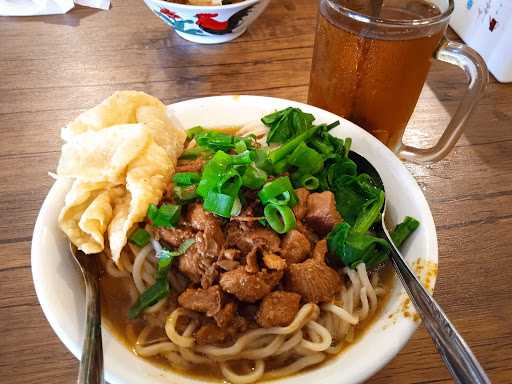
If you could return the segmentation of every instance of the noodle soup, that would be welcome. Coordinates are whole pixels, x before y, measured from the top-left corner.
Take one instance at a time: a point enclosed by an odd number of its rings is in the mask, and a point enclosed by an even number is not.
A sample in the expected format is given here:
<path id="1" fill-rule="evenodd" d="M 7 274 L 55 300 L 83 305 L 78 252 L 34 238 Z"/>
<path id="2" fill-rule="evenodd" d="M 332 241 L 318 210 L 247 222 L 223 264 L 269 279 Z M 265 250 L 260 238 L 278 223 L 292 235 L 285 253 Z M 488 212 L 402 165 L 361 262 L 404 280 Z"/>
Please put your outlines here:
<path id="1" fill-rule="evenodd" d="M 368 175 L 358 172 L 356 164 L 350 159 L 350 139 L 335 139 L 328 132 L 338 124 L 314 126 L 314 117 L 295 108 L 288 108 L 264 117 L 265 131 L 239 131 L 232 128 L 214 131 L 196 127 L 189 130 L 186 149 L 179 159 L 172 181 L 159 205 L 149 205 L 146 220 L 134 227 L 117 263 L 104 254 L 101 283 L 103 315 L 108 326 L 136 355 L 173 370 L 209 380 L 248 383 L 281 378 L 318 366 L 358 340 L 385 304 L 392 280 L 387 258 L 390 244 L 378 236 L 377 224 L 384 201 L 384 192 Z M 396 229 L 395 241 L 399 247 L 420 224 L 408 216 Z"/>

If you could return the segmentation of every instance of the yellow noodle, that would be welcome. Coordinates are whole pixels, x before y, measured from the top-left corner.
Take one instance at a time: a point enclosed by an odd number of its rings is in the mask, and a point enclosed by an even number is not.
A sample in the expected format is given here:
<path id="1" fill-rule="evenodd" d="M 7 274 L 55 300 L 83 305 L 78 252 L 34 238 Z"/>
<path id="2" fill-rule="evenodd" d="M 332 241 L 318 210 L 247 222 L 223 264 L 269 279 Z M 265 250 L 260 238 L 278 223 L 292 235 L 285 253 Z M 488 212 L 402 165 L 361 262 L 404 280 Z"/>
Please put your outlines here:
<path id="1" fill-rule="evenodd" d="M 222 373 L 227 380 L 234 384 L 246 384 L 253 383 L 260 379 L 263 375 L 265 370 L 265 365 L 262 360 L 258 360 L 255 362 L 255 366 L 251 373 L 243 375 L 238 374 L 231 370 L 228 363 L 220 363 L 220 368 Z"/>

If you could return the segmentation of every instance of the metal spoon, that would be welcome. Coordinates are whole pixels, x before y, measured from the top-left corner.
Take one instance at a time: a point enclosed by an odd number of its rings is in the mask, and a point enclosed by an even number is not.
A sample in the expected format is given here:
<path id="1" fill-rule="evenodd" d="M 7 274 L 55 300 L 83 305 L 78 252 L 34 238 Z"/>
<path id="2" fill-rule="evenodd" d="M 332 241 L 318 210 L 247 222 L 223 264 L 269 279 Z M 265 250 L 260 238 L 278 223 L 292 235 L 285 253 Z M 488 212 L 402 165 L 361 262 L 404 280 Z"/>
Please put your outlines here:
<path id="1" fill-rule="evenodd" d="M 392 241 L 385 222 L 386 205 L 385 203 L 381 221 L 383 232 L 391 246 L 390 260 L 396 272 L 422 320 L 425 327 L 430 334 L 437 349 L 456 383 L 465 384 L 484 384 L 491 383 L 485 372 L 468 346 L 437 303 L 422 285 Z M 354 152 L 350 152 L 349 156 L 357 165 L 359 171 L 369 174 L 384 189 L 382 180 L 378 172 L 366 159 Z"/>
<path id="2" fill-rule="evenodd" d="M 84 341 L 83 343 L 77 384 L 104 384 L 102 339 L 101 332 L 101 312 L 100 301 L 99 278 L 100 269 L 99 266 L 99 255 L 87 255 L 82 252 L 77 250 L 75 246 L 70 243 L 70 249 L 73 256 L 80 268 L 84 278 L 86 291 L 86 320 Z"/>

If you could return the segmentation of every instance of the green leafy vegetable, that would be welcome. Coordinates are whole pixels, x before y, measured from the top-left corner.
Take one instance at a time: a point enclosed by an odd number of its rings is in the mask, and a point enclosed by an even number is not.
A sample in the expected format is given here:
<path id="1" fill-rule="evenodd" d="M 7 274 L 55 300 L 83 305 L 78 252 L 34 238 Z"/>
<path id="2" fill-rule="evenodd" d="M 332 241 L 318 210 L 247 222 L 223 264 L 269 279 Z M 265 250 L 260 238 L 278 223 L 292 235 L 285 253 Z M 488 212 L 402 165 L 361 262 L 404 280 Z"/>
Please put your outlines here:
<path id="1" fill-rule="evenodd" d="M 396 247 L 400 247 L 409 237 L 420 225 L 419 221 L 414 218 L 407 216 L 402 223 L 398 224 L 390 235 L 392 240 Z"/>
<path id="2" fill-rule="evenodd" d="M 316 174 L 322 170 L 324 166 L 324 161 L 322 155 L 315 150 L 309 147 L 302 141 L 295 149 L 287 158 L 288 163 L 292 165 L 297 167 L 299 172 L 304 173 Z"/>
<path id="3" fill-rule="evenodd" d="M 150 241 L 151 236 L 150 235 L 147 231 L 141 228 L 137 228 L 130 236 L 128 241 L 140 247 L 143 247 L 147 245 Z"/>
<path id="4" fill-rule="evenodd" d="M 163 204 L 158 208 L 155 204 L 150 204 L 147 212 L 147 216 L 151 221 L 152 225 L 158 228 L 168 228 L 176 226 L 180 218 L 181 212 L 181 206 L 172 204 Z"/>
<path id="5" fill-rule="evenodd" d="M 273 165 L 278 162 L 283 159 L 294 151 L 298 145 L 306 141 L 312 137 L 320 128 L 320 126 L 316 126 L 311 128 L 290 140 L 285 144 L 274 150 L 269 153 L 269 159 Z"/>
<path id="6" fill-rule="evenodd" d="M 205 131 L 205 129 L 201 126 L 196 126 L 187 130 L 186 131 L 187 136 L 189 139 L 193 139 L 196 135 L 201 133 Z"/>
<path id="7" fill-rule="evenodd" d="M 174 195 L 178 202 L 183 203 L 187 203 L 194 199 L 198 196 L 196 192 L 197 185 L 191 185 L 189 186 L 174 186 L 173 189 Z"/>
<path id="8" fill-rule="evenodd" d="M 267 136 L 267 143 L 284 143 L 293 138 L 301 134 L 311 128 L 315 119 L 312 114 L 304 113 L 299 109 L 290 107 L 283 110 L 275 112 L 264 117 L 260 120 L 269 128 L 269 132 Z"/>

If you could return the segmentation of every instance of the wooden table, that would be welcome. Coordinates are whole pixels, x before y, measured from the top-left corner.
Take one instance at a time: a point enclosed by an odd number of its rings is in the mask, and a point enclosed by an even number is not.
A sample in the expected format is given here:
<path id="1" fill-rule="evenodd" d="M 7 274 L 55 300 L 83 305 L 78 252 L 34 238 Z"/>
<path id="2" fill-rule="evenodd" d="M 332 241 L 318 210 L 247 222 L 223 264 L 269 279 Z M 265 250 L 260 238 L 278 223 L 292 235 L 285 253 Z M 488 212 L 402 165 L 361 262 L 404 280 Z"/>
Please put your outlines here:
<path id="1" fill-rule="evenodd" d="M 242 38 L 223 46 L 199 46 L 180 39 L 150 12 L 140 0 L 115 0 L 109 12 L 78 8 L 65 15 L 45 17 L 0 19 L 0 335 L 0 381 L 7 383 L 72 383 L 77 372 L 77 362 L 53 333 L 43 315 L 34 292 L 30 267 L 30 242 L 36 215 L 53 181 L 46 173 L 55 169 L 60 147 L 59 128 L 83 111 L 97 104 L 116 90 L 125 89 L 143 90 L 169 103 L 194 97 L 221 94 L 254 94 L 282 97 L 300 101 L 306 100 L 316 17 L 316 2 L 309 0 L 275 0 L 264 14 Z M 512 383 L 512 85 L 501 85 L 492 79 L 486 94 L 468 124 L 466 132 L 454 151 L 447 159 L 429 167 L 408 165 L 424 191 L 432 209 L 438 232 L 440 255 L 440 270 L 436 298 L 471 346 L 494 383 Z M 407 142 L 427 146 L 445 126 L 463 92 L 464 76 L 455 68 L 445 64 L 435 63 L 408 131 Z M 384 369 L 372 379 L 370 383 L 450 383 L 451 379 L 424 329 L 420 328 L 402 352 Z"/>

